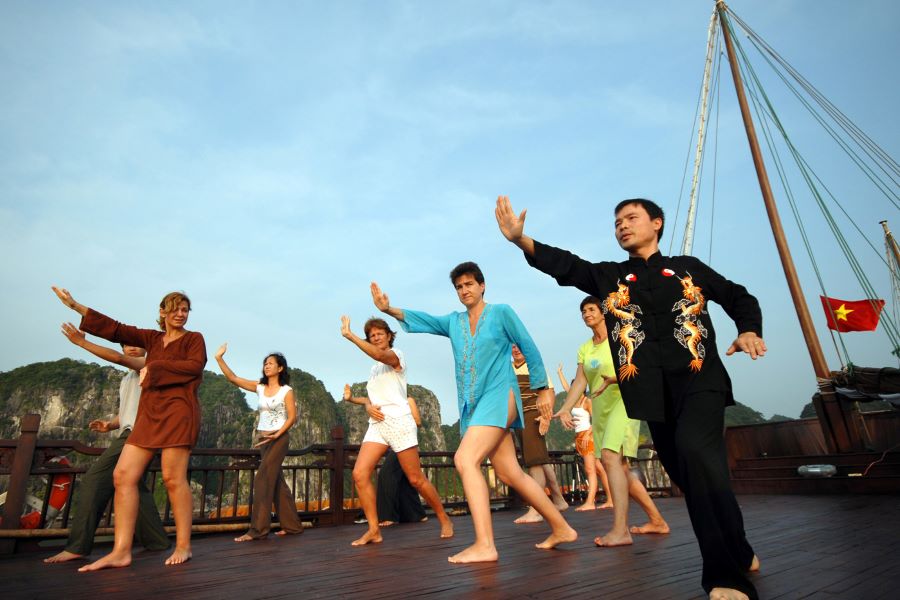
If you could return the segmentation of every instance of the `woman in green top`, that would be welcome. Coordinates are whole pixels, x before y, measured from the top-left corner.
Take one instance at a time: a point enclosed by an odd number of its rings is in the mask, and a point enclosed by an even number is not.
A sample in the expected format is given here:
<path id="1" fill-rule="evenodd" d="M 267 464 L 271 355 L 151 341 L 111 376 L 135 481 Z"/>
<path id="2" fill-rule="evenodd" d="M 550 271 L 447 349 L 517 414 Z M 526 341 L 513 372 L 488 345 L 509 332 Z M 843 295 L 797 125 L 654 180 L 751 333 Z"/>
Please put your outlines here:
<path id="1" fill-rule="evenodd" d="M 588 388 L 591 392 L 593 433 L 595 450 L 607 472 L 614 509 L 614 521 L 612 529 L 606 534 L 593 540 L 597 546 L 619 546 L 632 544 L 631 533 L 669 533 L 669 528 L 641 482 L 630 470 L 627 457 L 636 457 L 638 447 L 640 422 L 628 417 L 619 389 L 609 344 L 605 321 L 601 309 L 602 301 L 593 296 L 588 296 L 580 304 L 582 318 L 586 326 L 592 330 L 593 336 L 579 348 L 576 378 L 569 390 L 564 404 L 556 415 L 567 429 L 574 429 L 571 409 Z M 628 528 L 627 521 L 629 496 L 635 499 L 648 516 L 649 521 L 645 526 Z"/>

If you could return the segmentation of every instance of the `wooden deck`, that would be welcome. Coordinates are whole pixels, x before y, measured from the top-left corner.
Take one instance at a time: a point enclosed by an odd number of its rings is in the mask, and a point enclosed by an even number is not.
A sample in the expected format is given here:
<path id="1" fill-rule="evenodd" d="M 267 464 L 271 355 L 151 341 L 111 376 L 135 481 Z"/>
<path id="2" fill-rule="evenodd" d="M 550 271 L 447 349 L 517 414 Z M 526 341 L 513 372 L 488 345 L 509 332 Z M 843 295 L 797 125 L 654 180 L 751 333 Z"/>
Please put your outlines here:
<path id="1" fill-rule="evenodd" d="M 138 552 L 131 568 L 81 575 L 75 571 L 80 562 L 47 566 L 40 561 L 53 550 L 0 558 L 0 596 L 6 600 L 22 598 L 151 598 L 158 600 L 221 598 L 404 598 L 408 597 L 485 598 L 701 598 L 699 554 L 681 498 L 659 499 L 659 506 L 673 528 L 671 535 L 639 537 L 631 548 L 599 549 L 592 546 L 592 537 L 606 529 L 612 518 L 611 512 L 565 513 L 582 538 L 560 550 L 540 551 L 531 547 L 548 533 L 545 525 L 512 525 L 515 513 L 505 511 L 494 513 L 495 534 L 501 558 L 499 563 L 461 566 L 448 564 L 445 557 L 467 546 L 474 538 L 469 517 L 454 517 L 457 535 L 451 540 L 439 540 L 436 520 L 384 530 L 384 544 L 354 549 L 349 543 L 364 531 L 362 525 L 309 529 L 301 536 L 239 544 L 231 541 L 233 535 L 196 536 L 193 561 L 179 567 L 163 567 L 164 553 Z M 740 496 L 749 537 L 762 561 L 762 572 L 753 577 L 762 598 L 896 598 L 900 584 L 900 499 L 899 495 L 775 496 Z M 108 549 L 107 543 L 95 547 L 95 556 Z M 639 519 L 639 510 L 632 507 L 632 519 Z"/>

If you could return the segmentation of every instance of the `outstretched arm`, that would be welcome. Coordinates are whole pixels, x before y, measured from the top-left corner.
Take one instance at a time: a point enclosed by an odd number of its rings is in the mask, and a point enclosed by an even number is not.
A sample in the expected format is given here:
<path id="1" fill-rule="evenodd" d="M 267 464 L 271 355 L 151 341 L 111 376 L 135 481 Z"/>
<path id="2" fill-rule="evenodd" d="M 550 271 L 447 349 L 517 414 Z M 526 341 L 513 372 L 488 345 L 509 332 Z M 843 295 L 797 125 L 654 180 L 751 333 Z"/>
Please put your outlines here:
<path id="1" fill-rule="evenodd" d="M 534 240 L 528 236 L 524 234 L 524 225 L 527 209 L 524 209 L 518 216 L 514 211 L 509 200 L 508 196 L 499 196 L 496 203 L 495 216 L 500 230 L 506 239 L 515 244 L 529 256 L 534 256 L 535 252 L 534 244 Z"/>
<path id="2" fill-rule="evenodd" d="M 228 381 L 242 389 L 253 392 L 257 392 L 257 382 L 255 381 L 238 377 L 227 364 L 224 359 L 224 355 L 227 350 L 227 342 L 220 346 L 215 355 L 215 358 L 220 368 Z"/>
<path id="3" fill-rule="evenodd" d="M 82 316 L 82 317 L 86 315 L 89 308 L 75 301 L 69 291 L 64 288 L 59 288 L 55 286 L 51 286 L 51 288 L 63 304 L 70 308 Z"/>
<path id="4" fill-rule="evenodd" d="M 397 355 L 393 350 L 389 348 L 382 350 L 364 339 L 360 338 L 350 330 L 350 318 L 344 314 L 341 318 L 341 333 L 344 338 L 350 341 L 370 357 L 389 366 L 395 370 L 401 370 L 401 363 Z"/>
<path id="5" fill-rule="evenodd" d="M 131 357 L 112 349 L 92 343 L 86 340 L 86 336 L 84 332 L 80 330 L 71 323 L 62 323 L 62 332 L 71 343 L 84 349 L 98 357 L 109 362 L 120 365 L 135 371 L 140 371 L 145 365 L 145 357 Z"/>
<path id="6" fill-rule="evenodd" d="M 387 294 L 382 291 L 376 282 L 371 282 L 370 289 L 374 303 L 378 310 L 391 316 L 400 321 L 404 321 L 404 314 L 403 310 L 390 306 L 390 302 Z"/>

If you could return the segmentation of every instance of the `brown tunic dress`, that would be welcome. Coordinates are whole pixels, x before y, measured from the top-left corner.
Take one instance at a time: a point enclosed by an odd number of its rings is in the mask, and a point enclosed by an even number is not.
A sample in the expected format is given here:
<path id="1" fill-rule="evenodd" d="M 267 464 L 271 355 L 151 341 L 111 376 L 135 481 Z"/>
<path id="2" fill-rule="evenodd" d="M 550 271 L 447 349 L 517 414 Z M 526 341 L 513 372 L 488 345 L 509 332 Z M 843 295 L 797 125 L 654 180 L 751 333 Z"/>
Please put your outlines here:
<path id="1" fill-rule="evenodd" d="M 149 449 L 184 446 L 193 447 L 198 440 L 201 418 L 197 391 L 202 379 L 203 369 L 207 361 L 205 342 L 201 333 L 188 331 L 180 338 L 165 346 L 163 341 L 164 331 L 144 329 L 122 324 L 90 308 L 79 325 L 83 331 L 114 342 L 143 348 L 147 350 L 146 363 L 149 368 L 142 385 L 141 400 L 133 430 L 126 443 Z"/>

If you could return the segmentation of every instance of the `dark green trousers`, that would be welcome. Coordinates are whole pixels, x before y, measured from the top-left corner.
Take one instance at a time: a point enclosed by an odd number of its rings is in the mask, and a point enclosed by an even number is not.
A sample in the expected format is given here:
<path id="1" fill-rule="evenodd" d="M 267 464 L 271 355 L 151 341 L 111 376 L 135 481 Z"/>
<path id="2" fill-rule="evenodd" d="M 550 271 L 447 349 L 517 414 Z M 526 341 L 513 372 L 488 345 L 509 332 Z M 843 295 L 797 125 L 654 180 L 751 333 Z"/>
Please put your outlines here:
<path id="1" fill-rule="evenodd" d="M 90 555 L 93 546 L 95 531 L 111 498 L 114 494 L 113 473 L 130 431 L 130 429 L 111 442 L 109 446 L 96 460 L 81 479 L 74 501 L 69 522 L 70 532 L 65 549 L 70 552 L 81 555 Z M 170 547 L 170 542 L 164 529 L 152 495 L 142 477 L 138 483 L 140 500 L 135 532 L 136 540 L 145 548 L 151 550 L 162 550 Z"/>

